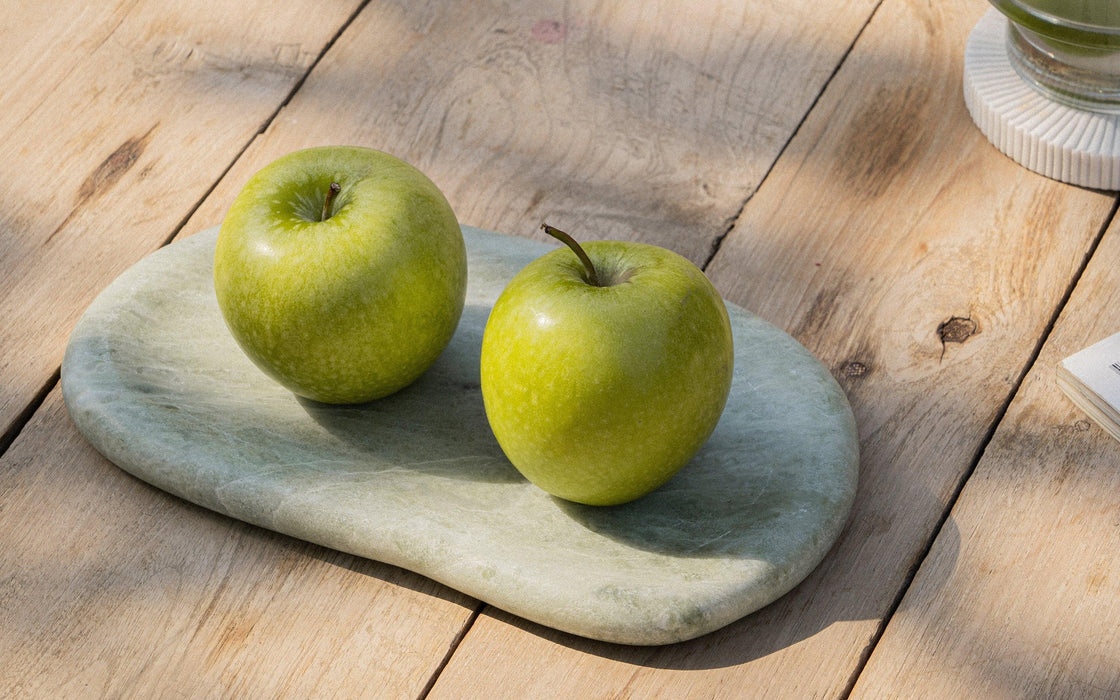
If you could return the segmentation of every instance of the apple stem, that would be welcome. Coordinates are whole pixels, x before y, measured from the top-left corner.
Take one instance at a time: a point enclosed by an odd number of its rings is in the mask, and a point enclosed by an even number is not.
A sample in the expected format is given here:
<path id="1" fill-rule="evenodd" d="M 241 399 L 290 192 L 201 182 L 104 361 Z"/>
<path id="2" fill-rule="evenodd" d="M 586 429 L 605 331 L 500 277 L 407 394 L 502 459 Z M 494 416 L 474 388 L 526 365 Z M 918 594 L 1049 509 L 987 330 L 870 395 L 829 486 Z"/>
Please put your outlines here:
<path id="1" fill-rule="evenodd" d="M 542 224 L 541 229 L 551 236 L 568 246 L 577 256 L 585 268 L 587 275 L 586 279 L 589 284 L 597 287 L 601 286 L 597 272 L 591 260 L 582 247 L 568 234 L 547 224 Z"/>
<path id="2" fill-rule="evenodd" d="M 341 189 L 340 183 L 332 182 L 329 187 L 324 202 L 320 221 L 326 221 L 332 214 L 332 207 L 334 199 Z"/>

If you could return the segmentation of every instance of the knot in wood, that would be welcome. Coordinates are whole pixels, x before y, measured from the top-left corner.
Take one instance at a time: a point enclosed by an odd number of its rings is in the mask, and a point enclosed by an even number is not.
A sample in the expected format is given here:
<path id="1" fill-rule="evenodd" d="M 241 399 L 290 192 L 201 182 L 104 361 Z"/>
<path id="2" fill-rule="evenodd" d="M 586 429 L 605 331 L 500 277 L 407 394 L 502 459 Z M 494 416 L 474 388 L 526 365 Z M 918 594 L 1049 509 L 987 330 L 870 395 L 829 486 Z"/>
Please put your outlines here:
<path id="1" fill-rule="evenodd" d="M 942 343 L 962 343 L 977 332 L 977 323 L 970 318 L 957 317 L 953 317 L 939 325 L 937 331 Z"/>

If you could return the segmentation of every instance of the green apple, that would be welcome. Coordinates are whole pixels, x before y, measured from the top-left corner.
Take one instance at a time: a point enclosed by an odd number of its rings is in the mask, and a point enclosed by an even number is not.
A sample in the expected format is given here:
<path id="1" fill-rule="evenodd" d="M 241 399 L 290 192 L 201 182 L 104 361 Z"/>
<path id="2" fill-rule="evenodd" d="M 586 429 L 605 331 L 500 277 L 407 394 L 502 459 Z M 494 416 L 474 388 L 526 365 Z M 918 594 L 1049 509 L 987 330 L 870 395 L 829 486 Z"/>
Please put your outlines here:
<path id="1" fill-rule="evenodd" d="M 703 272 L 683 256 L 654 245 L 602 240 L 581 246 L 564 233 L 546 225 L 542 228 L 568 245 L 533 260 L 514 277 L 495 302 L 484 331 L 481 353 L 481 387 L 486 414 L 497 441 L 510 461 L 529 481 L 558 498 L 591 505 L 613 505 L 633 500 L 657 488 L 682 468 L 706 442 L 719 420 L 729 394 L 733 364 L 732 332 L 725 303 Z"/>
<path id="2" fill-rule="evenodd" d="M 414 381 L 432 364 L 453 336 L 464 307 L 467 271 L 463 234 L 450 205 L 435 184 L 416 168 L 391 155 L 367 147 L 317 147 L 293 152 L 271 162 L 248 180 L 221 223 L 214 259 L 214 285 L 221 312 L 235 340 L 258 367 L 297 395 L 327 403 L 359 403 L 389 395 Z"/>

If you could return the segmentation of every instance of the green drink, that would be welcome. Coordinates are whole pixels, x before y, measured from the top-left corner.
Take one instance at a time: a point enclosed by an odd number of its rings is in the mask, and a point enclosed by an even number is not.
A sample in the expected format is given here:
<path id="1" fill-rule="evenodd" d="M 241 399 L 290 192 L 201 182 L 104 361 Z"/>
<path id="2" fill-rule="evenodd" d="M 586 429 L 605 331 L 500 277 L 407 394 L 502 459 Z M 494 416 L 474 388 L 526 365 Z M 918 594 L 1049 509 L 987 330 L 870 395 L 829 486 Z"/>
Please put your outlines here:
<path id="1" fill-rule="evenodd" d="M 1009 19 L 1008 52 L 1011 63 L 1023 78 L 1054 100 L 1080 108 L 1120 114 L 1120 0 L 989 0 Z"/>
<path id="2" fill-rule="evenodd" d="M 1074 45 L 1090 48 L 1120 48 L 1120 0 L 991 0 L 993 4 L 1018 25 L 1044 36 Z"/>

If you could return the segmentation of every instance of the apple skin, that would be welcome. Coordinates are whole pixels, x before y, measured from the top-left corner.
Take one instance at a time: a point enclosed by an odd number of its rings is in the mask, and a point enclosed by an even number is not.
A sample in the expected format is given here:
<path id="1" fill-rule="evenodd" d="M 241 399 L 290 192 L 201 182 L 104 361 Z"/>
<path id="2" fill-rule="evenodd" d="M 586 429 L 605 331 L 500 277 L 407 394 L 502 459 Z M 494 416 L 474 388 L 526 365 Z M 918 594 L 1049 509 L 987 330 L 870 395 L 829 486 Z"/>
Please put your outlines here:
<path id="1" fill-rule="evenodd" d="M 223 219 L 214 256 L 214 286 L 221 312 L 235 340 L 259 368 L 297 395 L 327 403 L 360 403 L 386 396 L 414 382 L 435 360 L 453 336 L 464 307 L 467 275 L 466 253 L 461 228 L 446 198 L 429 178 L 412 166 L 386 153 L 364 147 L 330 146 L 294 151 L 270 163 L 249 179 Z M 330 217 L 320 221 L 332 181 L 342 186 L 332 202 Z"/>
<path id="2" fill-rule="evenodd" d="M 733 341 L 726 305 L 706 276 L 684 256 L 654 245 L 600 240 L 583 246 L 604 286 L 589 285 L 582 264 L 572 251 L 562 247 L 531 262 L 512 279 L 495 303 L 485 327 L 481 353 L 481 386 L 486 413 L 497 441 L 513 465 L 532 483 L 558 498 L 590 505 L 615 505 L 631 501 L 656 489 L 681 469 L 710 437 L 728 400 L 733 368 Z"/>

